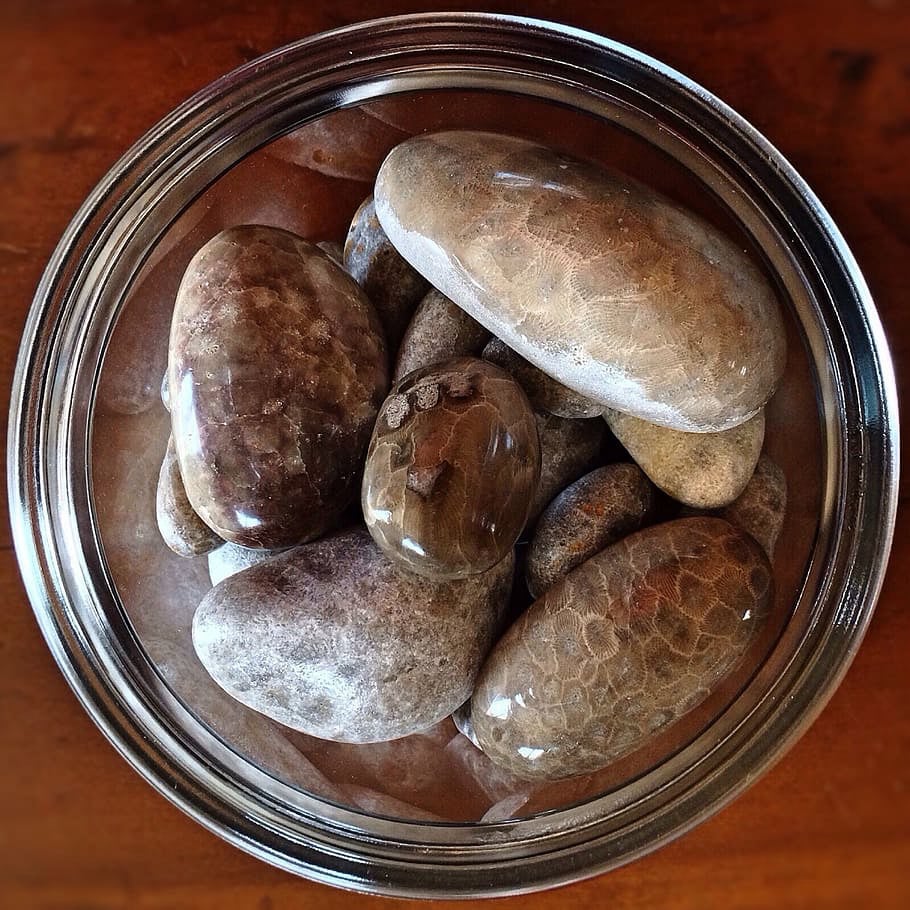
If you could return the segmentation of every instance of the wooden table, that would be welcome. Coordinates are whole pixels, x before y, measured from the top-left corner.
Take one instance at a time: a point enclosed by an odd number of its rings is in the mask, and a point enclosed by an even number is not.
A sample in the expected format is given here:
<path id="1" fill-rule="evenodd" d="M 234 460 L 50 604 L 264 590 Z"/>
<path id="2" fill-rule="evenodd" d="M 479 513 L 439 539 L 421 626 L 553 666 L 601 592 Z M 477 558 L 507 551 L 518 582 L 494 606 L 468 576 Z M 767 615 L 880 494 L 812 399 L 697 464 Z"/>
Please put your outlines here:
<path id="1" fill-rule="evenodd" d="M 36 282 L 53 247 L 80 201 L 127 146 L 187 95 L 233 67 L 285 42 L 325 29 L 393 12 L 476 7 L 555 18 L 611 36 L 665 60 L 719 94 L 771 138 L 817 190 L 850 241 L 876 297 L 900 369 L 910 343 L 906 271 L 910 259 L 910 6 L 902 0 L 839 0 L 787 3 L 729 0 L 712 4 L 665 2 L 608 3 L 603 0 L 534 0 L 524 3 L 390 3 L 383 0 L 312 0 L 308 3 L 75 0 L 6 0 L 0 13 L 0 178 L 0 271 L 6 316 L 0 322 L 0 381 L 7 396 L 19 335 Z M 847 679 L 818 722 L 778 766 L 738 801 L 692 833 L 656 854 L 604 877 L 514 902 L 526 907 L 910 907 L 910 615 L 904 561 L 910 559 L 910 517 L 899 519 L 890 575 L 868 637 Z M 146 785 L 109 747 L 72 697 L 42 641 L 19 580 L 7 527 L 0 530 L 0 580 L 4 617 L 0 632 L 0 905 L 11 908 L 253 908 L 377 906 L 380 902 L 294 879 L 233 849 L 196 825 Z"/>

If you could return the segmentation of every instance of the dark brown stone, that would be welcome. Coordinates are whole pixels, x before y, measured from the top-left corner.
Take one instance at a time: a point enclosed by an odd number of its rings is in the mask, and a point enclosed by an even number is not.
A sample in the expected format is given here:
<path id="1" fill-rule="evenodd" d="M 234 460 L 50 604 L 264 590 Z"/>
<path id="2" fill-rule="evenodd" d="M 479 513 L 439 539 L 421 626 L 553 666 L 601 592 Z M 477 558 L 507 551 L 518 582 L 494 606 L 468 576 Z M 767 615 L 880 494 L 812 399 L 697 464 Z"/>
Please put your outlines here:
<path id="1" fill-rule="evenodd" d="M 360 468 L 377 410 L 388 385 L 386 348 L 376 313 L 358 285 L 324 253 L 293 234 L 276 228 L 245 226 L 228 229 L 208 242 L 192 260 L 178 294 L 170 339 L 169 382 L 174 438 L 189 501 L 205 522 L 227 540 L 249 547 L 282 548 L 316 537 L 334 524 L 356 495 Z"/>

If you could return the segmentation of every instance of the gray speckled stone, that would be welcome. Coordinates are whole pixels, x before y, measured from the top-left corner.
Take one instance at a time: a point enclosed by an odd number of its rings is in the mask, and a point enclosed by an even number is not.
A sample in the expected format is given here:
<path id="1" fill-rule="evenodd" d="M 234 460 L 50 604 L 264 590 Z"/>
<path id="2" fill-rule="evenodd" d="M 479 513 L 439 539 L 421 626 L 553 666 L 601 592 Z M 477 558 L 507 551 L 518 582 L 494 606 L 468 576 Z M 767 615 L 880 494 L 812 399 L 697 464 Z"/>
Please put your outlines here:
<path id="1" fill-rule="evenodd" d="M 223 581 L 201 601 L 193 621 L 193 642 L 201 661 L 217 683 L 240 702 L 288 726 L 319 737 L 347 742 L 385 741 L 418 732 L 445 718 L 469 697 L 481 663 L 490 646 L 509 597 L 514 569 L 513 553 L 484 575 L 438 584 L 398 569 L 386 559 L 364 529 L 354 529 L 299 548 Z"/>
<path id="2" fill-rule="evenodd" d="M 189 558 L 206 554 L 218 547 L 224 541 L 206 525 L 194 510 L 187 497 L 177 460 L 173 437 L 170 437 L 159 474 L 156 497 L 156 514 L 159 531 L 165 543 L 177 555 Z"/>
<path id="3" fill-rule="evenodd" d="M 393 381 L 397 381 L 413 370 L 459 356 L 479 354 L 490 336 L 488 331 L 449 299 L 435 289 L 431 289 L 418 305 L 399 347 L 397 361 L 393 374 Z"/>
<path id="4" fill-rule="evenodd" d="M 378 311 L 391 352 L 396 350 L 417 305 L 427 292 L 429 284 L 399 253 L 387 237 L 376 216 L 373 197 L 369 196 L 360 206 L 354 216 L 344 246 L 344 267 L 361 286 Z"/>
<path id="5" fill-rule="evenodd" d="M 541 454 L 540 482 L 534 498 L 528 521 L 532 523 L 560 491 L 591 469 L 606 435 L 606 426 L 600 418 L 586 420 L 568 419 L 537 411 L 535 415 L 539 434 Z"/>
<path id="6" fill-rule="evenodd" d="M 511 374 L 525 391 L 534 408 L 563 418 L 591 418 L 601 416 L 605 410 L 603 405 L 588 398 L 563 385 L 542 370 L 536 367 L 510 348 L 501 339 L 495 338 L 489 341 L 482 353 L 482 358 L 496 364 Z"/>
<path id="7" fill-rule="evenodd" d="M 763 410 L 746 422 L 732 429 L 714 433 L 690 433 L 673 430 L 643 421 L 631 415 L 607 409 L 604 418 L 615 436 L 654 483 L 671 497 L 692 507 L 710 509 L 728 505 L 741 494 L 753 473 L 761 451 L 764 438 L 765 419 Z"/>
<path id="8" fill-rule="evenodd" d="M 540 517 L 527 554 L 526 579 L 530 593 L 536 598 L 559 579 L 602 549 L 643 526 L 656 505 L 656 490 L 642 470 L 633 464 L 613 464 L 596 469 L 578 480 L 553 499 Z"/>

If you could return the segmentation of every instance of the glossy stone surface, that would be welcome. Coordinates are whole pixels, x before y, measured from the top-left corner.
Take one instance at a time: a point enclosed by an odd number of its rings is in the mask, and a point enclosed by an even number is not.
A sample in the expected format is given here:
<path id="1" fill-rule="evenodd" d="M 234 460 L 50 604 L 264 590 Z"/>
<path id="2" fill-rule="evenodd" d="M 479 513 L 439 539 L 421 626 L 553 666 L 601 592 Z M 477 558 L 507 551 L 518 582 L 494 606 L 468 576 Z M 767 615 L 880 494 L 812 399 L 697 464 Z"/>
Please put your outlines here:
<path id="1" fill-rule="evenodd" d="M 355 529 L 306 545 L 223 581 L 202 600 L 193 619 L 193 641 L 200 660 L 218 684 L 240 702 L 288 726 L 315 736 L 352 743 L 388 740 L 420 732 L 447 716 L 470 695 L 479 666 L 490 647 L 511 588 L 515 560 L 511 553 L 488 573 L 457 581 L 435 583 L 398 569 L 388 561 L 364 529 Z"/>
<path id="2" fill-rule="evenodd" d="M 593 467 L 606 435 L 606 426 L 600 418 L 585 420 L 567 419 L 541 412 L 535 412 L 541 450 L 541 466 L 540 483 L 534 496 L 528 522 L 535 520 L 558 493 Z"/>
<path id="3" fill-rule="evenodd" d="M 455 131 L 413 137 L 391 151 L 378 173 L 375 191 L 377 216 L 395 246 L 428 280 L 521 355 L 565 385 L 605 405 L 678 430 L 715 431 L 735 426 L 752 416 L 771 396 L 785 364 L 785 337 L 777 302 L 768 281 L 742 252 L 710 225 L 629 178 L 605 171 L 526 140 L 490 133 Z"/>
<path id="4" fill-rule="evenodd" d="M 763 551 L 748 535 L 719 518 L 694 518 L 675 521 L 640 531 L 601 551 L 548 590 L 505 634 L 484 664 L 472 700 L 472 720 L 480 746 L 491 759 L 522 778 L 562 778 L 595 771 L 642 745 L 650 736 L 698 704 L 740 660 L 768 612 L 772 591 L 771 567 Z"/>
<path id="5" fill-rule="evenodd" d="M 344 244 L 343 261 L 344 267 L 362 287 L 378 312 L 384 328 L 390 351 L 395 351 L 418 304 L 428 291 L 428 283 L 399 253 L 386 235 L 376 216 L 374 201 L 371 195 L 359 207 L 353 218 Z"/>
<path id="6" fill-rule="evenodd" d="M 644 525 L 654 510 L 656 503 L 656 489 L 637 465 L 623 463 L 605 466 L 590 472 L 569 486 L 553 500 L 540 516 L 527 553 L 526 578 L 529 591 L 535 597 L 541 596 L 552 584 L 601 550 Z"/>
<path id="7" fill-rule="evenodd" d="M 212 585 L 217 585 L 226 578 L 230 577 L 252 566 L 259 565 L 287 551 L 285 550 L 253 549 L 230 543 L 224 543 L 209 553 L 207 558 L 209 575 Z"/>
<path id="8" fill-rule="evenodd" d="M 435 289 L 431 289 L 418 305 L 399 346 L 397 360 L 393 373 L 393 380 L 397 381 L 413 370 L 459 356 L 479 354 L 489 338 L 489 332 L 463 310 Z"/>
<path id="9" fill-rule="evenodd" d="M 370 533 L 388 557 L 402 567 L 431 579 L 461 578 L 488 569 L 510 552 L 524 526 L 540 474 L 540 452 L 534 417 L 524 392 L 508 374 L 481 360 L 465 356 L 414 371 L 394 386 L 377 419 L 364 470 L 362 494 L 363 515 Z"/>
<path id="10" fill-rule="evenodd" d="M 156 517 L 159 530 L 166 545 L 176 554 L 188 558 L 207 554 L 223 543 L 222 539 L 202 521 L 188 500 L 178 464 L 174 443 L 171 436 L 159 473 L 156 497 Z"/>
<path id="11" fill-rule="evenodd" d="M 501 339 L 492 338 L 482 352 L 482 358 L 496 364 L 511 374 L 526 392 L 534 408 L 563 418 L 592 418 L 602 415 L 604 411 L 603 405 L 584 396 L 563 385 L 526 360 L 506 345 Z"/>
<path id="12" fill-rule="evenodd" d="M 775 547 L 786 517 L 787 503 L 787 482 L 782 468 L 764 453 L 759 459 L 755 472 L 740 496 L 732 504 L 712 512 L 748 533 L 762 546 L 769 558 L 773 558 Z M 691 516 L 700 513 L 691 509 L 687 511 Z"/>
<path id="13" fill-rule="evenodd" d="M 386 349 L 376 312 L 356 283 L 324 253 L 293 234 L 273 227 L 245 226 L 228 229 L 211 240 L 195 255 L 180 286 L 171 329 L 168 376 L 175 444 L 189 500 L 200 517 L 223 538 L 247 547 L 280 548 L 311 539 L 331 527 L 356 495 L 359 470 L 377 411 L 388 385 Z"/>
<path id="14" fill-rule="evenodd" d="M 753 473 L 762 449 L 765 426 L 764 411 L 760 412 L 745 423 L 732 429 L 715 433 L 690 433 L 671 430 L 614 410 L 606 410 L 604 417 L 612 432 L 642 469 L 659 488 L 678 501 L 697 508 L 718 508 L 729 504 L 741 494 Z"/>

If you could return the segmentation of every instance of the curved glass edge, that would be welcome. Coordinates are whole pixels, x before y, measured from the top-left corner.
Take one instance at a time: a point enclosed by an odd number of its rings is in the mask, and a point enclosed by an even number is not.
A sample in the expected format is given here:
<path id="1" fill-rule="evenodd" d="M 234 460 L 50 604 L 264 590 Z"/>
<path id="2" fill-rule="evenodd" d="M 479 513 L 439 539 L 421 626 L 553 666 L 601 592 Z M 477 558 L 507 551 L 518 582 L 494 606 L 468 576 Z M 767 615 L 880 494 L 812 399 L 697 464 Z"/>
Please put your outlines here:
<path id="1" fill-rule="evenodd" d="M 38 470 L 25 470 L 22 452 L 37 450 L 39 420 L 47 391 L 42 379 L 53 372 L 36 372 L 37 364 L 50 364 L 54 335 L 59 332 L 67 268 L 72 266 L 73 256 L 121 179 L 137 159 L 151 150 L 168 122 L 177 123 L 210 94 L 227 89 L 263 66 L 325 41 L 360 37 L 383 26 L 406 32 L 416 26 L 462 24 L 512 30 L 521 38 L 528 21 L 478 16 L 454 17 L 422 16 L 368 23 L 290 46 L 227 76 L 181 108 L 148 135 L 146 152 L 142 142 L 116 166 L 87 202 L 61 242 L 36 296 L 36 306 L 30 315 L 16 373 L 9 435 L 10 497 L 17 550 L 23 563 L 23 576 L 46 637 L 71 686 L 115 745 L 156 787 L 174 800 L 174 792 L 163 779 L 160 753 L 136 749 L 130 734 L 133 718 L 125 716 L 126 725 L 116 724 L 117 700 L 104 698 L 91 664 L 81 663 L 83 642 L 73 639 L 66 604 L 67 587 L 53 569 L 54 554 L 40 551 L 52 528 L 47 519 L 47 499 L 43 510 L 36 507 L 44 490 Z M 858 269 L 838 232 L 812 194 L 770 146 L 712 96 L 664 66 L 612 42 L 570 29 L 534 22 L 530 25 L 556 44 L 568 40 L 584 42 L 594 54 L 609 52 L 649 67 L 673 88 L 684 87 L 772 160 L 782 177 L 794 188 L 803 206 L 812 212 L 840 260 L 840 266 L 858 291 L 859 307 L 869 339 L 871 367 L 857 371 L 866 384 L 859 397 L 867 409 L 878 395 L 884 403 L 877 414 L 867 413 L 868 426 L 879 426 L 882 462 L 890 467 L 882 473 L 879 489 L 866 494 L 885 506 L 876 544 L 887 552 L 896 504 L 897 429 L 894 380 L 881 328 Z M 340 866 L 328 873 L 318 864 L 311 868 L 303 856 L 289 858 L 267 846 L 265 837 L 251 844 L 249 832 L 232 825 L 231 813 L 218 812 L 217 801 L 188 784 L 183 808 L 217 833 L 278 865 L 335 884 L 386 893 L 439 894 L 390 884 L 388 892 L 357 864 L 346 872 Z M 702 791 L 697 808 L 687 823 L 635 847 L 628 841 L 621 857 L 607 852 L 583 874 L 592 874 L 656 846 L 711 812 L 723 796 L 718 792 L 713 803 Z M 527 881 L 528 869 L 496 893 L 515 893 L 580 877 L 574 866 L 562 879 L 553 854 L 546 870 L 534 856 L 527 860 L 539 863 L 532 882 Z M 885 568 L 881 557 L 856 593 L 864 630 Z M 794 739 L 807 723 L 809 708 L 820 710 L 823 699 L 817 697 L 797 723 L 790 724 L 789 735 Z M 755 761 L 770 762 L 766 748 Z M 853 636 L 849 653 L 854 653 L 860 638 Z M 483 867 L 474 864 L 467 872 L 476 875 Z M 458 886 L 451 880 L 448 893 L 455 894 Z M 830 690 L 834 685 L 830 676 L 823 680 Z M 847 668 L 841 666 L 834 683 Z M 413 861 L 401 871 L 413 870 Z"/>

